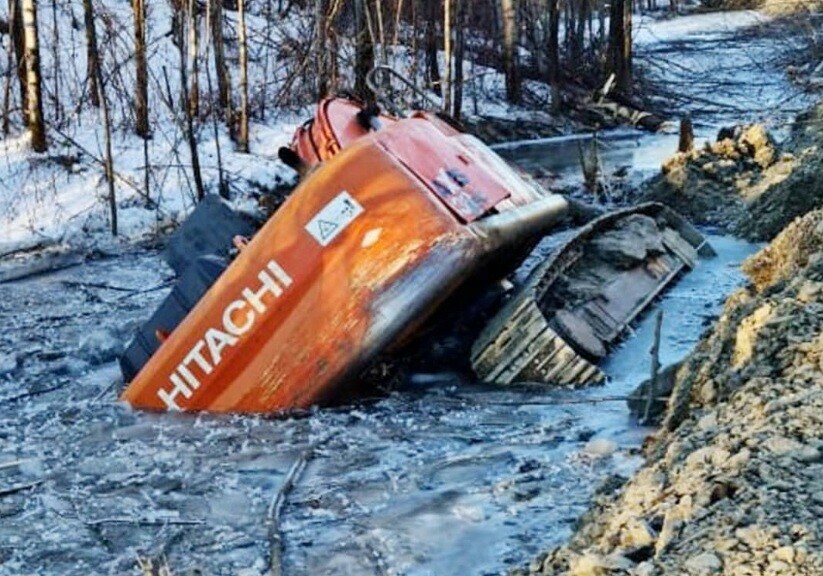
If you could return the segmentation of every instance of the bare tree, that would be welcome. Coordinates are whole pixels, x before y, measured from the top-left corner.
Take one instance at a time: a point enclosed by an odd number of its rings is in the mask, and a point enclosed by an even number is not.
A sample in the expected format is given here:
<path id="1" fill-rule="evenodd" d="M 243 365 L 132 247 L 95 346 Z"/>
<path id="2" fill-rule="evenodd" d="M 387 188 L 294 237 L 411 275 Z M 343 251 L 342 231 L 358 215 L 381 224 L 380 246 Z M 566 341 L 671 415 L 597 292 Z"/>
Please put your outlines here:
<path id="1" fill-rule="evenodd" d="M 105 88 L 97 43 L 94 12 L 92 0 L 83 0 L 84 12 L 84 17 L 86 24 L 87 53 L 93 57 L 90 67 L 94 74 L 94 81 L 92 85 L 98 89 L 97 100 L 102 106 L 105 136 L 105 143 L 106 149 L 104 165 L 105 169 L 105 175 L 108 185 L 108 199 L 110 214 L 111 232 L 114 237 L 118 232 L 118 218 L 114 179 L 113 156 L 111 138 L 111 128 L 109 107 L 105 92 Z"/>
<path id="2" fill-rule="evenodd" d="M 548 0 L 549 6 L 549 37 L 548 52 L 549 80 L 551 88 L 551 107 L 554 112 L 559 112 L 561 105 L 561 91 L 560 87 L 561 81 L 560 61 L 559 52 L 559 27 L 560 17 L 559 4 L 560 0 Z"/>
<path id="3" fill-rule="evenodd" d="M 61 94 L 60 80 L 61 68 L 60 29 L 58 22 L 57 5 L 57 0 L 51 1 L 52 31 L 52 55 L 53 77 L 54 86 L 52 92 L 53 97 L 54 115 L 58 122 L 62 118 L 63 113 L 60 94 Z"/>
<path id="4" fill-rule="evenodd" d="M 43 112 L 38 32 L 36 0 L 23 0 L 23 21 L 25 41 L 26 57 L 28 111 L 27 110 L 28 124 L 32 139 L 32 146 L 35 151 L 42 152 L 47 151 L 47 145 Z"/>
<path id="5" fill-rule="evenodd" d="M 230 87 L 231 85 L 229 70 L 226 63 L 223 30 L 223 15 L 222 0 L 208 0 L 209 21 L 214 58 L 215 72 L 217 77 L 218 93 L 218 102 L 224 114 L 224 119 L 229 129 L 230 134 L 234 137 L 235 132 L 234 121 L 234 113 Z"/>
<path id="6" fill-rule="evenodd" d="M 28 109 L 27 88 L 26 58 L 25 51 L 25 38 L 21 5 L 19 0 L 9 0 L 9 27 L 10 43 L 15 55 L 16 70 L 19 86 L 23 124 L 27 125 L 28 121 L 27 114 Z"/>
<path id="7" fill-rule="evenodd" d="M 365 0 L 354 0 L 356 57 L 355 66 L 355 92 L 360 98 L 369 99 L 371 95 L 366 82 L 366 78 L 368 74 L 374 66 L 374 46 L 368 24 L 368 7 Z"/>
<path id="8" fill-rule="evenodd" d="M 422 0 L 426 7 L 426 24 L 425 28 L 426 42 L 426 78 L 429 84 L 436 93 L 442 96 L 441 78 L 438 60 L 437 27 L 437 23 L 439 19 L 438 3 L 431 0 Z"/>
<path id="9" fill-rule="evenodd" d="M 615 74 L 616 88 L 625 95 L 630 95 L 632 91 L 632 25 L 631 0 L 611 0 L 610 22 L 608 72 Z"/>
<path id="10" fill-rule="evenodd" d="M 10 115 L 12 91 L 12 83 L 13 71 L 15 67 L 14 59 L 13 38 L 11 29 L 13 26 L 13 21 L 10 14 L 8 25 L 8 44 L 6 52 L 7 54 L 7 63 L 4 81 L 4 95 L 3 112 L 2 131 L 4 135 L 8 135 L 10 131 Z M 12 5 L 14 1 L 10 1 L 9 6 L 10 12 L 13 10 Z"/>
<path id="11" fill-rule="evenodd" d="M 135 65 L 136 73 L 134 105 L 135 109 L 135 132 L 144 139 L 150 137 L 150 129 L 148 115 L 148 74 L 146 48 L 146 23 L 145 0 L 132 0 L 132 4 L 134 19 L 135 51 Z"/>
<path id="12" fill-rule="evenodd" d="M 194 119 L 191 108 L 189 104 L 189 79 L 187 65 L 187 36 L 182 26 L 178 26 L 178 40 L 181 98 L 185 121 L 185 135 L 188 145 L 191 158 L 191 164 L 193 176 L 195 184 L 195 191 L 197 200 L 202 200 L 205 195 L 205 191 L 202 179 L 197 143 L 194 126 Z"/>
<path id="13" fill-rule="evenodd" d="M 84 22 L 86 37 L 87 61 L 87 71 L 86 76 L 89 87 L 89 95 L 92 106 L 96 107 L 100 107 L 99 88 L 98 83 L 99 55 L 97 51 L 97 44 L 95 38 L 93 8 L 90 1 L 83 0 L 84 10 Z"/>
<path id="14" fill-rule="evenodd" d="M 315 0 L 315 34 L 317 39 L 316 54 L 316 88 L 318 100 L 327 96 L 329 92 L 329 73 L 328 32 L 329 0 Z"/>
<path id="15" fill-rule="evenodd" d="M 455 24 L 455 44 L 454 53 L 455 57 L 454 66 L 454 84 L 453 107 L 451 113 L 454 118 L 459 120 L 462 114 L 464 79 L 464 72 L 463 67 L 465 52 L 466 2 L 463 0 L 454 0 Z"/>
<path id="16" fill-rule="evenodd" d="M 198 10 L 198 3 L 194 0 L 189 0 L 187 9 L 189 29 L 188 48 L 188 58 L 190 74 L 190 85 L 188 105 L 191 111 L 191 115 L 195 118 L 199 118 L 199 98 L 200 94 L 199 85 L 199 27 L 197 14 Z"/>
<path id="17" fill-rule="evenodd" d="M 507 100 L 512 103 L 519 103 L 521 100 L 521 92 L 518 66 L 517 47 L 517 19 L 516 0 L 501 0 L 501 11 L 503 31 L 503 62 L 506 84 L 506 90 Z"/>
<path id="18" fill-rule="evenodd" d="M 453 33 L 452 24 L 452 0 L 445 0 L 443 4 L 444 15 L 443 26 L 444 48 L 445 71 L 443 76 L 442 107 L 443 111 L 447 113 L 451 113 L 452 97 L 452 76 L 453 62 L 452 37 Z"/>
<path id="19" fill-rule="evenodd" d="M 237 3 L 239 20 L 238 24 L 239 48 L 240 82 L 240 122 L 238 138 L 238 150 L 245 153 L 249 153 L 249 111 L 248 82 L 248 64 L 247 43 L 245 13 L 245 0 L 238 0 Z"/>

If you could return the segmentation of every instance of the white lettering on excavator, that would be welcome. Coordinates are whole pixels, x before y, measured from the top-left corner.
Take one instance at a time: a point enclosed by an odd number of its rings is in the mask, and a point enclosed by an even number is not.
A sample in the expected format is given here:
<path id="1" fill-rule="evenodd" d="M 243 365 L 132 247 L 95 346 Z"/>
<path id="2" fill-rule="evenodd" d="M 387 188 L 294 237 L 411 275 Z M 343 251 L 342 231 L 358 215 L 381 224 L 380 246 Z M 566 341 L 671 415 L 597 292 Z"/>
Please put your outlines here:
<path id="1" fill-rule="evenodd" d="M 256 291 L 247 287 L 241 291 L 242 298 L 232 301 L 226 306 L 222 315 L 222 326 L 208 328 L 203 336 L 191 349 L 169 378 L 171 385 L 169 389 L 160 388 L 157 394 L 169 410 L 181 411 L 180 398 L 190 399 L 201 384 L 199 377 L 193 370 L 197 368 L 202 375 L 209 375 L 221 363 L 225 349 L 236 346 L 242 335 L 250 331 L 257 319 L 267 312 L 267 300 L 281 297 L 287 288 L 293 284 L 293 280 L 277 262 L 272 259 L 258 275 L 261 285 Z"/>

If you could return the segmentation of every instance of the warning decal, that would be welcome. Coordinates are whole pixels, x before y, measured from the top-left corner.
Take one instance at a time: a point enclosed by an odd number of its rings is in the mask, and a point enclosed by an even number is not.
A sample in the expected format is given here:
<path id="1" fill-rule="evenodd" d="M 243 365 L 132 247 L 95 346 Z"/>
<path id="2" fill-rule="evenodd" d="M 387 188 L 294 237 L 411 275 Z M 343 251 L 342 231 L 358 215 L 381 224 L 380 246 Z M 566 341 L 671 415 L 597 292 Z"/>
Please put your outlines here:
<path id="1" fill-rule="evenodd" d="M 363 208 L 347 191 L 343 191 L 321 209 L 305 227 L 305 228 L 321 246 L 327 246 L 355 219 L 364 212 Z"/>

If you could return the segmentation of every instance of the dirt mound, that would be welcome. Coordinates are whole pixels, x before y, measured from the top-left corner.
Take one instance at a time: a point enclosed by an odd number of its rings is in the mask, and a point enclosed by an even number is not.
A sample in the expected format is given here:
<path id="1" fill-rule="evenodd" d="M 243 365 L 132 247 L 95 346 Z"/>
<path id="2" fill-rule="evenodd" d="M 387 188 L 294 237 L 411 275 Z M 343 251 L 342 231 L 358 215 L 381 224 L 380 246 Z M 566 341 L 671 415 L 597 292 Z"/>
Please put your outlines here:
<path id="1" fill-rule="evenodd" d="M 569 544 L 537 560 L 527 569 L 530 574 L 612 575 L 717 574 L 735 575 L 756 574 L 811 576 L 823 574 L 823 318 L 823 211 L 814 211 L 792 224 L 768 247 L 745 263 L 754 285 L 731 296 L 715 329 L 701 342 L 680 371 L 661 436 L 647 447 L 650 462 L 623 487 L 601 496 Z"/>
<path id="2" fill-rule="evenodd" d="M 793 156 L 781 154 L 775 142 L 762 125 L 739 126 L 721 130 L 715 143 L 684 153 L 677 153 L 663 164 L 661 174 L 647 183 L 643 193 L 644 199 L 662 202 L 682 213 L 697 223 L 729 228 L 740 218 L 745 211 L 747 201 L 759 191 L 755 188 L 765 179 L 774 179 L 776 175 L 788 172 L 793 161 Z"/>
<path id="3" fill-rule="evenodd" d="M 823 171 L 823 103 L 797 118 L 790 138 L 779 147 L 762 125 L 739 126 L 721 130 L 716 142 L 690 152 L 675 154 L 662 165 L 662 173 L 645 184 L 641 191 L 641 199 L 662 202 L 682 213 L 698 224 L 716 226 L 752 241 L 769 241 L 796 218 L 823 205 L 823 179 L 818 178 Z"/>
<path id="4" fill-rule="evenodd" d="M 766 181 L 759 184 L 762 191 L 754 197 L 752 202 L 735 227 L 736 233 L 750 240 L 771 240 L 789 223 L 796 218 L 823 205 L 823 181 L 820 177 L 823 172 L 823 103 L 798 118 L 793 132 L 787 145 L 792 148 L 798 161 L 794 162 L 785 178 L 771 182 Z"/>

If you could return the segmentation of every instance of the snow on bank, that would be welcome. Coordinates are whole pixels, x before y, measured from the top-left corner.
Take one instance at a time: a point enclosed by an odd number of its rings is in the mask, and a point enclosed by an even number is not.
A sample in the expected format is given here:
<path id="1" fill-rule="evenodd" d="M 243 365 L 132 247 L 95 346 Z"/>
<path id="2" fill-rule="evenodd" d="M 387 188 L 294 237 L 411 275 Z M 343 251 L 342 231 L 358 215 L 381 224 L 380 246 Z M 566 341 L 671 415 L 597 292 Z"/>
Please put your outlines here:
<path id="1" fill-rule="evenodd" d="M 82 6 L 78 3 L 58 0 L 53 7 L 39 9 L 42 68 L 50 150 L 41 156 L 31 152 L 27 135 L 21 128 L 0 142 L 0 246 L 43 239 L 84 246 L 111 241 L 106 182 L 103 177 L 104 137 L 101 112 L 89 106 L 85 76 L 87 68 Z M 133 116 L 131 99 L 135 84 L 131 36 L 132 14 L 128 3 L 95 0 L 98 40 L 101 49 L 114 130 L 113 139 L 120 240 L 135 241 L 176 225 L 194 207 L 195 199 L 190 153 L 184 138 L 179 76 L 180 54 L 171 37 L 172 10 L 168 2 L 152 3 L 147 13 L 150 121 L 153 137 L 148 143 L 148 163 L 144 157 L 143 141 L 132 133 Z M 248 207 L 254 203 L 247 201 L 284 182 L 293 181 L 294 173 L 277 159 L 277 149 L 289 142 L 296 127 L 311 115 L 315 78 L 311 63 L 302 62 L 302 49 L 312 33 L 312 12 L 293 7 L 284 15 L 272 14 L 266 19 L 262 5 L 247 15 L 249 46 L 249 90 L 253 109 L 250 154 L 237 154 L 222 123 L 215 128 L 207 110 L 212 106 L 204 67 L 212 61 L 205 31 L 201 28 L 199 88 L 202 117 L 196 127 L 199 157 L 207 193 L 218 192 L 217 145 L 233 197 Z M 513 112 L 505 103 L 505 85 L 502 73 L 467 62 L 466 111 L 504 116 Z M 226 45 L 235 92 L 237 88 L 237 14 L 226 10 Z M 410 51 L 401 45 L 377 51 L 378 61 L 385 53 L 389 64 L 403 71 L 415 68 Z M 341 73 L 345 75 L 353 58 L 352 45 L 341 37 L 340 46 Z M 548 90 L 540 83 L 527 82 L 524 87 L 534 98 L 548 100 Z M 265 102 L 266 116 L 253 115 Z M 351 85 L 351 78 L 342 78 L 341 86 Z M 5 6 L 0 7 L 0 18 L 5 18 Z"/>
<path id="2" fill-rule="evenodd" d="M 82 6 L 73 2 L 57 2 L 54 11 L 40 8 L 40 39 L 49 150 L 43 154 L 31 153 L 28 134 L 19 128 L 0 142 L 0 244 L 7 245 L 42 239 L 84 246 L 110 242 L 110 218 L 107 203 L 108 186 L 103 176 L 104 140 L 102 113 L 90 105 L 86 92 L 85 37 L 75 28 L 82 19 Z M 151 139 L 146 144 L 147 163 L 142 139 L 133 134 L 131 99 L 134 89 L 133 49 L 130 35 L 132 16 L 129 4 L 96 1 L 97 31 L 103 60 L 107 95 L 112 112 L 114 164 L 120 240 L 136 241 L 176 224 L 194 207 L 196 196 L 192 179 L 192 157 L 185 142 L 180 101 L 179 53 L 170 36 L 172 13 L 167 3 L 152 4 L 147 15 Z M 198 152 L 207 194 L 218 192 L 218 144 L 220 149 L 224 174 L 234 198 L 252 198 L 293 179 L 293 171 L 277 160 L 277 149 L 288 143 L 296 127 L 305 117 L 305 112 L 270 108 L 265 120 L 251 124 L 251 155 L 236 153 L 225 125 L 214 126 L 206 115 L 197 125 Z M 250 77 L 252 99 L 271 97 L 262 91 L 264 77 L 281 80 L 284 73 L 253 50 Z M 294 18 L 271 28 L 270 40 L 283 42 L 299 33 L 300 12 Z M 201 108 L 204 113 L 211 106 L 205 73 L 201 68 L 200 87 Z M 251 39 L 264 36 L 262 18 L 249 17 Z M 200 52 L 204 63 L 209 57 L 204 41 Z M 229 57 L 233 57 L 237 44 L 228 41 Z M 235 30 L 230 16 L 227 30 Z"/>
<path id="3" fill-rule="evenodd" d="M 633 38 L 635 45 L 640 46 L 662 42 L 674 42 L 694 39 L 694 37 L 707 37 L 722 36 L 764 24 L 772 20 L 769 16 L 754 10 L 737 11 L 696 14 L 663 20 L 645 15 L 639 17 L 639 22 L 635 24 Z"/>

